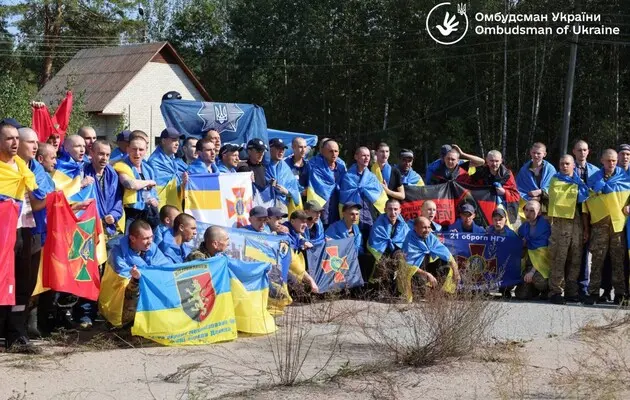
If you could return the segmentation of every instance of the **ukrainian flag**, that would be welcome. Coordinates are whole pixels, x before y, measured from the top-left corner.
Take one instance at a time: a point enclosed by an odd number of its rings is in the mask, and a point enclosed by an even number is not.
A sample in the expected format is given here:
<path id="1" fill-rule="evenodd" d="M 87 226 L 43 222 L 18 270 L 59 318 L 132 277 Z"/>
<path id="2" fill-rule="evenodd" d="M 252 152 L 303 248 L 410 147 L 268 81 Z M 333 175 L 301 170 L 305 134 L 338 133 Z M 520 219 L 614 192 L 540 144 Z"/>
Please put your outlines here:
<path id="1" fill-rule="evenodd" d="M 23 201 L 27 190 L 31 191 L 37 189 L 37 185 L 35 176 L 26 163 L 22 159 L 15 155 L 13 158 L 17 167 L 17 171 L 8 164 L 4 162 L 0 163 L 0 196 L 8 197 L 19 201 Z"/>
<path id="2" fill-rule="evenodd" d="M 268 274 L 272 265 L 268 262 L 246 262 L 224 256 L 228 261 L 228 265 L 231 273 L 230 280 L 230 284 L 236 320 L 237 330 L 241 332 L 256 334 L 266 334 L 275 332 L 277 328 L 274 320 L 268 310 L 269 286 L 270 288 Z"/>
<path id="3" fill-rule="evenodd" d="M 125 297 L 125 292 L 130 280 L 129 270 L 117 272 L 109 261 L 105 264 L 103 276 L 101 280 L 101 286 L 98 305 L 100 314 L 104 316 L 110 324 L 116 327 L 122 326 L 124 301 Z"/>
<path id="4" fill-rule="evenodd" d="M 375 220 L 367 242 L 367 246 L 368 250 L 374 257 L 378 261 L 386 251 L 394 252 L 397 248 L 402 248 L 404 242 L 410 230 L 409 226 L 405 222 L 401 215 L 398 216 L 397 223 L 395 227 L 390 223 L 388 215 L 382 214 Z"/>
<path id="5" fill-rule="evenodd" d="M 277 265 L 282 272 L 281 281 L 274 282 L 270 281 L 269 285 L 272 295 L 269 299 L 269 304 L 268 308 L 274 315 L 281 314 L 286 306 L 292 303 L 292 299 L 288 291 L 287 279 L 291 261 L 291 252 L 288 251 L 288 244 L 281 242 L 281 238 L 273 237 L 279 242 L 272 247 L 265 244 L 252 238 L 245 236 L 245 248 L 244 255 L 255 260 L 273 265 Z M 284 246 L 287 254 L 283 254 L 282 249 Z"/>
<path id="6" fill-rule="evenodd" d="M 373 205 L 380 214 L 384 213 L 385 205 L 387 200 L 387 196 L 383 188 L 381 181 L 378 180 L 377 176 L 366 168 L 361 175 L 358 174 L 357 165 L 353 164 L 344 176 L 341 182 L 340 189 L 340 205 L 352 202 L 359 204 L 364 200 Z"/>
<path id="7" fill-rule="evenodd" d="M 620 167 L 616 167 L 614 174 L 606 180 L 604 178 L 604 170 L 602 169 L 593 174 L 588 180 L 588 186 L 592 193 L 586 202 L 592 223 L 596 223 L 609 216 L 610 216 L 614 232 L 621 232 L 626 224 L 626 217 L 623 213 L 622 209 L 627 203 L 630 193 L 630 180 Z"/>
<path id="8" fill-rule="evenodd" d="M 408 302 L 412 302 L 413 298 L 412 286 L 411 284 L 413 277 L 423 265 L 426 256 L 433 260 L 441 259 L 445 262 L 449 262 L 453 258 L 447 247 L 442 244 L 436 235 L 430 234 L 426 239 L 420 238 L 414 231 L 410 231 L 403 245 L 403 251 L 405 255 L 405 262 L 400 264 L 397 272 L 396 281 L 398 290 L 401 294 Z M 454 293 L 458 284 L 452 280 L 452 270 L 450 270 L 441 289 L 448 293 Z"/>
<path id="9" fill-rule="evenodd" d="M 125 160 L 129 160 L 127 158 L 112 164 L 116 172 L 125 176 L 131 179 L 140 179 L 136 175 L 131 167 Z M 135 204 L 138 202 L 142 201 L 142 197 L 138 191 L 131 189 L 125 188 L 123 194 L 123 205 L 126 206 Z"/>
<path id="10" fill-rule="evenodd" d="M 170 205 L 175 207 L 181 211 L 181 207 L 182 199 L 180 195 L 179 188 L 181 184 L 181 177 L 174 157 L 170 157 L 165 154 L 159 145 L 148 159 L 148 163 L 152 168 L 155 174 L 155 180 L 157 184 L 156 189 L 158 196 L 160 208 L 165 205 Z"/>
<path id="11" fill-rule="evenodd" d="M 233 298 L 231 294 L 232 277 L 227 257 L 213 257 L 202 262 L 196 261 L 183 264 L 154 266 L 142 270 L 142 276 L 139 283 L 139 299 L 131 334 L 144 337 L 165 345 L 187 345 L 206 344 L 236 339 L 237 335 L 237 324 Z M 248 297 L 242 293 L 241 296 Z"/>
<path id="12" fill-rule="evenodd" d="M 81 188 L 82 176 L 82 165 L 74 160 L 66 153 L 62 153 L 61 157 L 57 160 L 56 168 L 52 175 L 56 190 L 61 190 L 69 202 L 81 202 L 90 199 L 96 199 L 96 193 L 93 184 Z"/>
<path id="13" fill-rule="evenodd" d="M 320 155 L 318 155 L 310 160 L 309 181 L 309 185 L 307 189 L 307 200 L 315 200 L 320 206 L 324 206 L 332 194 L 334 190 L 338 188 L 339 183 L 347 171 L 345 167 L 339 159 L 337 165 L 338 175 L 338 179 L 335 179 L 335 175 L 333 171 L 330 170 L 324 158 Z"/>
<path id="14" fill-rule="evenodd" d="M 530 228 L 530 224 L 526 221 L 519 227 L 518 232 L 519 236 L 525 239 L 527 244 L 527 256 L 536 270 L 546 279 L 549 277 L 551 269 L 551 262 L 552 260 L 548 245 L 549 238 L 551 234 L 551 228 L 549 222 L 543 217 L 539 215 L 536 225 L 535 230 L 532 232 Z"/>
<path id="15" fill-rule="evenodd" d="M 549 195 L 548 216 L 567 219 L 573 219 L 576 214 L 576 206 L 583 203 L 589 197 L 589 191 L 587 186 L 582 181 L 576 171 L 572 176 L 568 176 L 561 173 L 556 173 L 550 182 L 548 190 Z"/>
<path id="16" fill-rule="evenodd" d="M 225 218 L 222 206 L 221 192 L 220 187 L 219 174 L 194 174 L 189 176 L 188 182 L 186 188 L 186 198 L 185 202 L 186 208 L 185 212 L 193 216 L 199 221 L 221 225 L 225 225 Z"/>
<path id="17" fill-rule="evenodd" d="M 251 238 L 245 237 L 245 250 L 244 255 L 249 258 L 265 263 L 277 264 L 277 256 L 273 250 L 273 249 Z"/>

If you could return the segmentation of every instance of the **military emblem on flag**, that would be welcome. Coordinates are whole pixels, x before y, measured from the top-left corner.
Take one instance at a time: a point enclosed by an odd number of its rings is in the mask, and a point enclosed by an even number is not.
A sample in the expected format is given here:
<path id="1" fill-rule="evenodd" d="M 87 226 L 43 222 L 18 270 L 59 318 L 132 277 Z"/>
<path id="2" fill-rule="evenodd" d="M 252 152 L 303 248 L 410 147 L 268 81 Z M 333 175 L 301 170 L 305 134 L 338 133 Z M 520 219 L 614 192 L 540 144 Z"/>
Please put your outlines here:
<path id="1" fill-rule="evenodd" d="M 237 227 L 242 227 L 248 225 L 249 221 L 247 216 L 252 207 L 251 204 L 251 198 L 245 198 L 246 193 L 246 189 L 241 187 L 231 188 L 234 196 L 233 200 L 229 199 L 226 199 L 227 210 L 228 214 L 228 219 L 231 219 L 236 216 Z"/>
<path id="2" fill-rule="evenodd" d="M 176 271 L 175 274 L 176 283 L 183 311 L 193 320 L 199 322 L 203 322 L 211 313 L 215 303 L 216 295 L 209 270 L 205 267 L 204 269 L 188 270 L 187 269 Z"/>
<path id="3" fill-rule="evenodd" d="M 48 233 L 43 253 L 42 286 L 56 291 L 68 293 L 92 300 L 97 300 L 99 296 L 100 284 L 98 253 L 99 236 L 102 232 L 102 225 L 99 218 L 96 202 L 92 200 L 79 218 L 75 215 L 62 191 L 57 191 L 49 194 L 46 200 Z"/>
<path id="4" fill-rule="evenodd" d="M 88 263 L 96 261 L 94 239 L 95 217 L 88 220 L 77 223 L 77 227 L 72 236 L 71 245 L 68 254 L 68 260 L 72 270 L 77 272 L 75 276 L 75 281 L 86 282 L 93 281 L 88 269 Z"/>
<path id="5" fill-rule="evenodd" d="M 482 283 L 485 279 L 485 274 L 497 274 L 497 261 L 496 257 L 486 259 L 484 255 L 486 248 L 486 244 L 469 244 L 470 253 L 470 257 L 459 255 L 455 258 L 461 271 L 465 271 L 470 280 L 474 283 Z"/>
<path id="6" fill-rule="evenodd" d="M 327 274 L 333 272 L 334 278 L 334 282 L 337 283 L 344 282 L 345 280 L 344 272 L 348 270 L 349 268 L 346 256 L 340 258 L 339 255 L 338 246 L 332 246 L 330 247 L 326 247 L 325 251 L 329 258 L 322 262 L 322 267 L 323 271 Z"/>
<path id="7" fill-rule="evenodd" d="M 306 252 L 308 271 L 316 282 L 320 290 L 320 293 L 325 293 L 331 291 L 351 288 L 363 285 L 363 281 L 357 258 L 358 256 L 356 247 L 354 245 L 354 237 L 327 241 L 310 249 Z"/>

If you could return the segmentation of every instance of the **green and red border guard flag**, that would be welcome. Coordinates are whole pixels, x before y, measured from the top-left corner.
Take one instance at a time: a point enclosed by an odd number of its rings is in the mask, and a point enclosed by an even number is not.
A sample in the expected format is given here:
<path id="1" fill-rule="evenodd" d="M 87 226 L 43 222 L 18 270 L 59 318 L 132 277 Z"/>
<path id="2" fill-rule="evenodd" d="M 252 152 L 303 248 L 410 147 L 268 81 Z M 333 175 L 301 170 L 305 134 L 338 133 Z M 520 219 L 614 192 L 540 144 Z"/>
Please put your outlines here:
<path id="1" fill-rule="evenodd" d="M 16 240 L 17 223 L 19 212 L 19 204 L 12 200 L 0 201 L 0 213 L 3 217 L 3 222 L 0 227 L 0 305 L 15 305 L 15 259 L 14 248 Z"/>
<path id="2" fill-rule="evenodd" d="M 46 200 L 47 218 L 47 237 L 44 248 L 43 277 L 43 286 L 61 292 L 70 293 L 82 298 L 97 301 L 100 289 L 100 277 L 96 252 L 98 237 L 101 233 L 103 228 L 99 217 L 96 203 L 93 199 L 79 217 L 75 215 L 61 190 L 48 195 Z"/>

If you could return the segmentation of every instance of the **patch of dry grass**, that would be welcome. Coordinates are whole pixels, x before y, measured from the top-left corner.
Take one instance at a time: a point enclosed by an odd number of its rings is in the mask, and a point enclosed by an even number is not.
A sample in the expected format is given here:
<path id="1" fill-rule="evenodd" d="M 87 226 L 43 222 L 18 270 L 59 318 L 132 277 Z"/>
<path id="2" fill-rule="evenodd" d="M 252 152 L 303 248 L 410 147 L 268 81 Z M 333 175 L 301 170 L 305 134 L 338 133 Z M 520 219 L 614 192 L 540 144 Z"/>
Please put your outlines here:
<path id="1" fill-rule="evenodd" d="M 451 294 L 435 289 L 429 290 L 422 282 L 414 288 L 414 302 L 403 305 L 392 304 L 388 313 L 394 313 L 396 318 L 381 319 L 377 314 L 363 324 L 363 332 L 372 342 L 376 348 L 389 352 L 397 362 L 414 367 L 422 367 L 429 366 L 450 358 L 468 355 L 486 341 L 486 331 L 499 316 L 500 304 L 491 301 L 482 293 L 460 289 L 457 294 Z"/>
<path id="2" fill-rule="evenodd" d="M 620 310 L 620 312 L 608 317 L 606 323 L 597 325 L 592 323 L 587 324 L 577 333 L 576 338 L 581 345 L 580 350 L 573 355 L 572 360 L 574 365 L 570 368 L 564 368 L 556 374 L 552 384 L 565 396 L 575 398 L 606 399 L 622 399 L 630 397 L 630 314 Z"/>
<path id="3" fill-rule="evenodd" d="M 329 352 L 325 355 L 325 359 L 321 366 L 308 376 L 303 374 L 303 367 L 307 359 L 312 353 L 314 343 L 319 339 L 323 339 L 323 335 L 311 335 L 312 326 L 308 320 L 308 312 L 307 307 L 289 307 L 282 318 L 283 324 L 279 325 L 280 329 L 273 334 L 267 336 L 270 344 L 275 368 L 271 375 L 276 384 L 287 386 L 293 385 L 299 381 L 309 381 L 314 379 L 320 374 L 325 371 L 337 352 L 338 342 L 341 331 L 341 325 L 334 326 L 334 330 L 326 339 L 331 341 Z"/>

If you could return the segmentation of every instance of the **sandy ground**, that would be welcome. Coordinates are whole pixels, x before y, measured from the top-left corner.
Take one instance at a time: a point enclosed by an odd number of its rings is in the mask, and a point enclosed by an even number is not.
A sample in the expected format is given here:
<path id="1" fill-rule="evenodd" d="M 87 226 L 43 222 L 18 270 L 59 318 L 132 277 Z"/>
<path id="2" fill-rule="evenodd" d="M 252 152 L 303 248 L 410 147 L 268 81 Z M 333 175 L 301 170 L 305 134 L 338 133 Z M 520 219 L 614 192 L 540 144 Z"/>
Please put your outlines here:
<path id="1" fill-rule="evenodd" d="M 630 362 L 629 340 L 619 328 L 595 329 L 630 315 L 612 307 L 557 306 L 542 303 L 492 302 L 491 307 L 499 316 L 487 332 L 484 345 L 457 359 L 451 358 L 428 367 L 412 368 L 394 362 L 386 347 L 367 337 L 367 326 L 375 322 L 390 334 L 411 341 L 415 337 L 401 326 L 401 319 L 410 308 L 370 302 L 343 300 L 334 302 L 291 307 L 287 316 L 278 319 L 280 333 L 261 337 L 240 337 L 236 341 L 208 346 L 169 348 L 105 333 L 88 340 L 83 333 L 67 333 L 65 346 L 58 342 L 40 342 L 45 351 L 43 355 L 31 356 L 0 353 L 0 399 L 182 399 L 237 398 L 275 399 L 279 398 L 340 399 L 352 398 L 433 399 L 596 398 L 594 390 L 608 389 L 607 398 L 630 398 L 629 384 L 587 378 L 592 371 L 604 376 L 619 377 L 607 372 L 606 361 L 586 369 L 579 364 L 592 359 L 593 345 L 584 340 L 584 331 L 609 347 L 596 348 L 598 353 L 611 352 L 603 359 L 621 363 Z M 304 361 L 296 381 L 307 381 L 291 387 L 280 386 L 278 365 L 299 364 Z M 299 348 L 299 355 L 289 360 L 285 357 L 288 326 L 302 326 L 302 340 L 291 339 L 293 349 Z M 577 385 L 571 380 L 583 375 L 585 384 Z M 630 370 L 626 369 L 623 381 L 630 376 Z"/>

